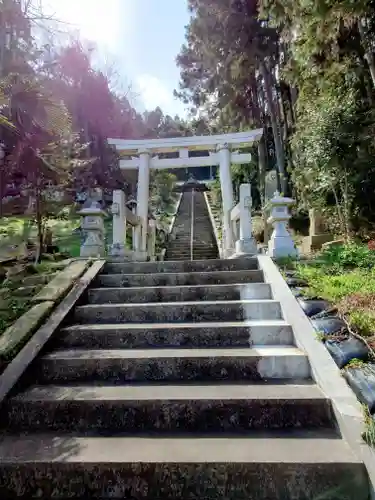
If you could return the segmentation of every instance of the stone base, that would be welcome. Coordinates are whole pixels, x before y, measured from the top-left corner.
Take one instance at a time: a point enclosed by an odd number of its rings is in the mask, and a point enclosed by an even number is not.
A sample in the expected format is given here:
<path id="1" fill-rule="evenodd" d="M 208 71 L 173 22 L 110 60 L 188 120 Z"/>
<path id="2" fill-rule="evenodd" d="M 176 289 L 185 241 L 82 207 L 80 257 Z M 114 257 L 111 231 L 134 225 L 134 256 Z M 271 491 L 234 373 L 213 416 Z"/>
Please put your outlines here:
<path id="1" fill-rule="evenodd" d="M 321 234 L 308 236 L 303 239 L 302 246 L 302 250 L 304 254 L 308 254 L 315 250 L 320 250 L 325 243 L 333 241 L 334 238 L 332 234 L 327 233 L 325 234 Z"/>
<path id="2" fill-rule="evenodd" d="M 136 262 L 147 262 L 148 258 L 147 252 L 145 251 L 137 251 L 133 252 L 133 261 Z"/>
<path id="3" fill-rule="evenodd" d="M 235 253 L 238 255 L 256 255 L 258 252 L 256 241 L 252 238 L 253 239 L 245 240 L 240 240 L 236 241 L 235 248 Z"/>
<path id="4" fill-rule="evenodd" d="M 345 239 L 337 239 L 339 240 L 334 240 L 326 242 L 322 245 L 322 249 L 325 250 L 331 247 L 337 246 L 341 246 L 345 244 Z"/>
<path id="5" fill-rule="evenodd" d="M 146 262 L 148 258 L 147 252 L 141 252 L 128 249 L 124 247 L 119 249 L 117 244 L 115 248 L 112 244 L 109 249 L 109 253 L 112 261 L 123 262 Z"/>
<path id="6" fill-rule="evenodd" d="M 115 243 L 111 245 L 109 249 L 109 252 L 112 257 L 123 257 L 125 258 L 129 252 L 126 248 L 125 245 L 126 244 Z"/>
<path id="7" fill-rule="evenodd" d="M 298 258 L 298 251 L 291 237 L 274 237 L 269 241 L 268 250 L 268 256 L 272 258 L 283 258 L 287 257 Z"/>
<path id="8" fill-rule="evenodd" d="M 104 257 L 105 255 L 105 249 L 103 245 L 82 245 L 80 251 L 80 257 L 85 258 L 93 258 Z"/>

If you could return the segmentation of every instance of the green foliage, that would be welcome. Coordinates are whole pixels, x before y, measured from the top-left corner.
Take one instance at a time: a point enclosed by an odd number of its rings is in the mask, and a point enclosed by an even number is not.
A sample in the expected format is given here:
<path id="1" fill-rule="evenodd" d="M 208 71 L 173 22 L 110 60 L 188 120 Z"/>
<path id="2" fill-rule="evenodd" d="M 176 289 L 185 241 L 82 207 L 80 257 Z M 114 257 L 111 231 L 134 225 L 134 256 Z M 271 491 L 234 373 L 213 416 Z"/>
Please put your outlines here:
<path id="1" fill-rule="evenodd" d="M 280 51 L 278 32 L 264 20 L 258 18 L 258 0 L 228 2 L 224 0 L 188 0 L 191 16 L 186 36 L 186 43 L 182 48 L 177 60 L 181 73 L 180 91 L 177 95 L 192 106 L 196 113 L 209 118 L 212 129 L 219 128 L 222 133 L 248 129 L 252 127 L 265 129 L 265 140 L 259 143 L 259 181 L 262 199 L 264 192 L 264 176 L 269 164 L 276 163 L 280 173 L 284 175 L 284 151 L 279 128 L 284 127 L 283 136 L 290 125 L 290 105 L 281 106 L 284 112 L 281 118 L 281 108 L 274 97 L 278 95 L 277 78 L 277 56 Z M 237 169 L 241 176 L 250 179 L 248 166 L 242 166 Z M 268 142 L 271 146 L 272 154 L 266 151 L 265 146 Z"/>
<path id="2" fill-rule="evenodd" d="M 343 368 L 343 370 L 347 370 L 351 368 L 360 368 L 366 365 L 366 363 L 362 360 L 355 358 L 353 358 L 353 359 L 349 361 L 347 365 Z"/>
<path id="3" fill-rule="evenodd" d="M 345 71 L 345 75 L 339 74 L 333 82 L 326 81 L 326 87 L 300 95 L 298 113 L 299 118 L 295 134 L 292 142 L 296 166 L 292 178 L 306 206 L 318 206 L 332 205 L 339 221 L 339 231 L 348 236 L 350 232 L 350 222 L 353 218 L 359 196 L 358 189 L 362 190 L 369 177 L 375 179 L 375 164 L 373 160 L 374 147 L 372 137 L 375 121 L 375 114 L 361 98 L 360 92 L 353 85 L 359 86 L 356 78 L 348 80 L 348 67 L 340 66 L 337 71 Z"/>
<path id="4" fill-rule="evenodd" d="M 327 267 L 316 267 L 299 264 L 297 267 L 297 272 L 299 277 L 306 279 L 309 284 L 309 290 L 312 295 L 322 297 L 335 303 L 345 297 L 351 294 L 360 292 L 370 294 L 375 293 L 375 270 L 369 271 L 362 269 L 358 269 L 348 272 L 343 271 L 339 274 L 336 273 L 337 268 L 332 269 L 333 274 L 328 273 Z"/>
<path id="5" fill-rule="evenodd" d="M 353 329 L 363 336 L 370 337 L 375 336 L 375 252 L 362 245 L 349 244 L 341 247 L 334 247 L 322 253 L 315 265 L 308 265 L 300 264 L 296 266 L 298 276 L 306 280 L 309 285 L 307 295 L 321 297 L 329 301 L 337 307 L 339 312 L 345 317 Z"/>
<path id="6" fill-rule="evenodd" d="M 20 300 L 22 299 L 13 298 L 9 303 L 6 310 L 0 310 L 0 334 L 4 332 L 15 320 L 27 311 L 30 307 L 30 301 Z"/>
<path id="7" fill-rule="evenodd" d="M 375 69 L 373 56 L 375 5 L 373 1 L 321 0 L 313 1 L 297 0 L 260 0 L 262 16 L 269 17 L 282 35 L 286 48 L 281 66 L 282 74 L 289 84 L 299 92 L 294 104 L 295 125 L 291 145 L 293 161 L 292 178 L 300 204 L 305 208 L 319 207 L 331 220 L 331 229 L 348 237 L 354 232 L 375 222 L 375 205 L 371 200 L 375 185 L 374 136 Z"/>
<path id="8" fill-rule="evenodd" d="M 320 254 L 319 259 L 324 266 L 330 268 L 334 271 L 337 271 L 355 268 L 366 269 L 370 269 L 375 267 L 375 251 L 362 244 L 354 243 L 350 243 L 345 245 L 332 246 L 325 250 Z"/>
<path id="9" fill-rule="evenodd" d="M 166 170 L 157 170 L 151 172 L 150 185 L 150 196 L 149 205 L 150 209 L 158 215 L 169 214 L 173 209 L 177 198 L 177 194 L 174 190 L 176 182 L 176 176 L 170 173 Z"/>
<path id="10" fill-rule="evenodd" d="M 375 423 L 374 416 L 370 414 L 370 413 L 367 406 L 363 405 L 364 418 L 365 424 L 365 430 L 362 436 L 363 440 L 369 445 L 373 447 L 375 447 Z"/>

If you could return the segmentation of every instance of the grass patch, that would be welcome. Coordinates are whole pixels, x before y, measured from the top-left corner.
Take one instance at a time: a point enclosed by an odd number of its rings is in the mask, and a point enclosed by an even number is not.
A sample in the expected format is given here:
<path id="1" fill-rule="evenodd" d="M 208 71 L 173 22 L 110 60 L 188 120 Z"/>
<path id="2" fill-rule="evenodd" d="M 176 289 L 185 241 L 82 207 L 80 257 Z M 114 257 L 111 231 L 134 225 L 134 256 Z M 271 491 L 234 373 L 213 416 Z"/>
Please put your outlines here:
<path id="1" fill-rule="evenodd" d="M 31 299 L 27 300 L 18 298 L 11 298 L 7 303 L 7 308 L 3 310 L 0 310 L 0 335 L 10 326 L 22 315 L 31 307 Z M 11 291 L 8 292 L 11 293 Z"/>
<path id="2" fill-rule="evenodd" d="M 341 273 L 336 275 L 328 274 L 325 267 L 319 267 L 305 266 L 301 264 L 297 266 L 297 272 L 298 276 L 304 279 L 309 283 L 309 287 L 306 291 L 306 296 L 317 296 L 332 302 L 337 308 L 340 314 L 345 316 L 350 326 L 359 334 L 365 337 L 370 337 L 375 335 L 375 269 L 358 269 Z"/>
<path id="3" fill-rule="evenodd" d="M 22 283 L 25 278 L 32 276 L 35 276 L 39 274 L 50 274 L 56 272 L 56 262 L 52 261 L 44 261 L 38 264 L 27 264 L 23 272 L 8 278 L 0 285 L 0 335 L 10 326 L 32 306 L 31 297 L 19 297 L 15 296 L 15 291 L 24 285 Z M 42 284 L 35 288 L 40 289 L 46 285 Z"/>
<path id="4" fill-rule="evenodd" d="M 320 296 L 332 302 L 337 302 L 351 294 L 360 293 L 367 295 L 370 294 L 375 294 L 375 269 L 368 270 L 358 269 L 338 274 L 329 274 L 324 267 L 315 267 L 299 264 L 296 269 L 298 277 L 307 281 L 309 285 L 310 293 L 316 296 Z"/>
<path id="5" fill-rule="evenodd" d="M 361 336 L 374 351 L 375 345 L 375 251 L 365 246 L 365 245 L 352 244 L 333 247 L 317 256 L 316 260 L 309 265 L 298 263 L 295 268 L 298 277 L 305 280 L 309 285 L 307 293 L 327 300 L 335 306 L 342 317 L 346 319 L 352 331 Z M 363 405 L 365 429 L 361 438 L 370 446 L 375 447 L 375 420 L 366 406 Z M 342 372 L 348 369 L 360 368 L 366 364 L 362 360 L 352 359 L 345 367 Z M 322 332 L 318 332 L 317 337 L 323 341 L 327 338 Z"/>
<path id="6" fill-rule="evenodd" d="M 364 416 L 365 430 L 362 435 L 362 439 L 371 447 L 375 447 L 375 421 L 373 417 L 366 406 L 363 406 Z"/>
<path id="7" fill-rule="evenodd" d="M 375 336 L 375 251 L 371 250 L 366 246 L 352 243 L 351 244 L 330 248 L 319 255 L 316 261 L 308 264 L 298 263 L 295 267 L 298 277 L 307 281 L 309 286 L 306 290 L 306 296 L 315 297 L 320 297 L 329 301 L 337 307 L 339 313 L 346 318 L 351 328 L 360 335 L 367 338 Z"/>
<path id="8" fill-rule="evenodd" d="M 344 371 L 345 371 L 351 368 L 360 368 L 366 365 L 366 363 L 362 360 L 355 358 L 351 360 L 350 360 L 348 364 L 341 370 Z"/>
<path id="9" fill-rule="evenodd" d="M 334 246 L 330 247 L 321 253 L 319 257 L 319 265 L 324 267 L 332 272 L 340 272 L 352 269 L 367 269 L 375 268 L 375 251 L 364 245 L 353 242 L 345 245 Z"/>
<path id="10" fill-rule="evenodd" d="M 68 217 L 54 218 L 49 219 L 48 226 L 51 230 L 53 235 L 53 243 L 59 247 L 59 252 L 66 253 L 71 257 L 80 257 L 81 233 L 73 231 L 80 226 L 81 220 L 79 216 L 73 214 Z M 0 219 L 0 257 L 5 258 L 10 254 L 15 257 L 9 247 L 13 245 L 19 245 L 22 241 L 22 234 L 25 221 L 30 220 L 26 217 L 8 217 Z M 112 229 L 113 221 L 111 216 L 104 218 L 106 245 L 112 244 Z M 37 234 L 36 227 L 32 226 L 29 236 L 30 241 L 37 242 Z"/>

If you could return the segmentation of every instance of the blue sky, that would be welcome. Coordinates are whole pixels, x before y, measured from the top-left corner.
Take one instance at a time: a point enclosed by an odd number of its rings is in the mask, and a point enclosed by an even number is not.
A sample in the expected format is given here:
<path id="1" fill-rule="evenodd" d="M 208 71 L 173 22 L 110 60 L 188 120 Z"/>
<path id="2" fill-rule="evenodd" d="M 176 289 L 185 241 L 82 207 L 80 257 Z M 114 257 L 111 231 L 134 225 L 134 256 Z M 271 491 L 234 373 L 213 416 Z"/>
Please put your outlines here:
<path id="1" fill-rule="evenodd" d="M 44 0 L 45 11 L 55 13 L 56 17 L 71 24 L 72 29 L 79 29 L 82 39 L 96 42 L 104 65 L 114 63 L 120 75 L 117 85 L 124 90 L 131 84 L 132 103 L 139 109 L 153 109 L 158 105 L 167 113 L 184 115 L 184 105 L 173 97 L 173 90 L 178 87 L 179 72 L 174 61 L 184 40 L 185 27 L 189 19 L 186 0 Z"/>

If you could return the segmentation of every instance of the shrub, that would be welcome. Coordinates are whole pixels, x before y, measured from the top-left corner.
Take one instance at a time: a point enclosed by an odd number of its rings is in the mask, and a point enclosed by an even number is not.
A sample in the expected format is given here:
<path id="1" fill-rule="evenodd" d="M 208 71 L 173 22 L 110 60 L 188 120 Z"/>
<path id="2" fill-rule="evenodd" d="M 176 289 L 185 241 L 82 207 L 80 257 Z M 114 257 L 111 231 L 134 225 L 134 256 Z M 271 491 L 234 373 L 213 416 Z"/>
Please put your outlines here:
<path id="1" fill-rule="evenodd" d="M 366 245 L 355 243 L 345 244 L 347 245 L 332 246 L 323 251 L 320 256 L 320 263 L 324 266 L 332 268 L 336 270 L 343 270 L 357 268 L 369 269 L 375 267 L 375 252 Z"/>

